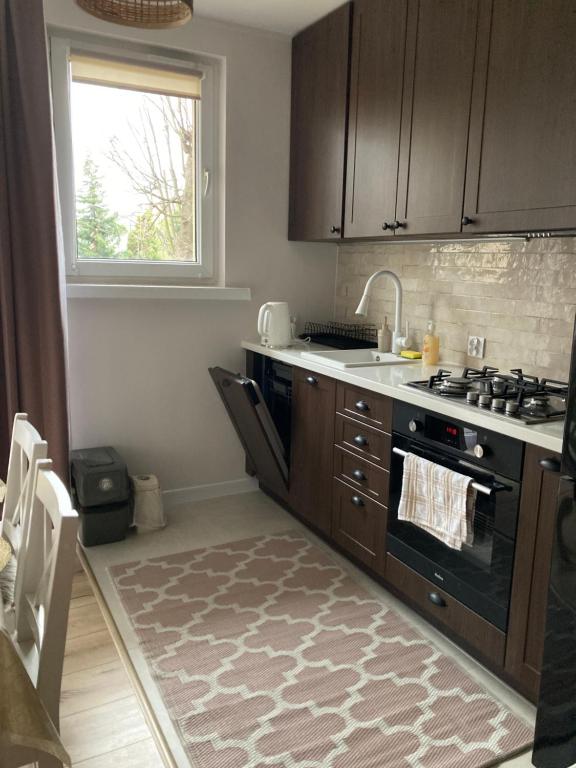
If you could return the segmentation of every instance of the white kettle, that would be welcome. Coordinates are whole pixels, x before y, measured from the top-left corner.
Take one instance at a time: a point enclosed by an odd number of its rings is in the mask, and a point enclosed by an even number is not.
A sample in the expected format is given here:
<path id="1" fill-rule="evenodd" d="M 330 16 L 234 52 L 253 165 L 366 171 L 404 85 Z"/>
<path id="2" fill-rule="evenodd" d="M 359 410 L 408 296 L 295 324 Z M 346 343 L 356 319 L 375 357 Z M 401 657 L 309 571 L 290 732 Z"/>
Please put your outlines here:
<path id="1" fill-rule="evenodd" d="M 261 338 L 262 346 L 281 348 L 289 346 L 292 338 L 290 312 L 287 302 L 267 302 L 260 308 L 258 318 L 258 332 Z"/>

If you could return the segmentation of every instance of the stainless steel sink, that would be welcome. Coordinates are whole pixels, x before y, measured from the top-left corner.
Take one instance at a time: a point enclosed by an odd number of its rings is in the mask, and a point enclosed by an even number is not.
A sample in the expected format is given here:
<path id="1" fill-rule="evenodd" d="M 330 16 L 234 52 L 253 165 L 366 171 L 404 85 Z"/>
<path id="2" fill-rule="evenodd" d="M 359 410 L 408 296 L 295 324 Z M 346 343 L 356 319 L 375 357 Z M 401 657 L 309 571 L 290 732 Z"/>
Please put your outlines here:
<path id="1" fill-rule="evenodd" d="M 405 364 L 409 364 L 422 361 L 410 360 L 391 353 L 378 352 L 372 349 L 355 349 L 353 350 L 342 350 L 308 351 L 302 352 L 302 358 L 314 361 L 323 365 L 329 366 L 342 369 L 350 368 Z"/>

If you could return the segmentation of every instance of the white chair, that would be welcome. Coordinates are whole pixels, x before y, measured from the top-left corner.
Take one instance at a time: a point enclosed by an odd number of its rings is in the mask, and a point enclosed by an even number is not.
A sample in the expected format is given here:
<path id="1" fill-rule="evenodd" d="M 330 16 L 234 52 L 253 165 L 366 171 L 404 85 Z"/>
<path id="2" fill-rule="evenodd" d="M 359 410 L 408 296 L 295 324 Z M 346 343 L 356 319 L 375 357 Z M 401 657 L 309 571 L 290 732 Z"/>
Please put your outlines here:
<path id="1" fill-rule="evenodd" d="M 59 731 L 59 705 L 70 599 L 75 565 L 75 549 L 78 526 L 78 515 L 72 508 L 70 497 L 63 483 L 52 470 L 52 461 L 42 460 L 37 463 L 33 478 L 33 496 L 25 545 L 26 556 L 19 565 L 19 593 L 16 598 L 16 624 L 15 641 L 21 657 L 55 727 Z"/>
<path id="2" fill-rule="evenodd" d="M 7 476 L 4 492 L 4 500 L 2 518 L 0 522 L 0 534 L 10 545 L 14 553 L 15 567 L 10 569 L 10 578 L 13 582 L 10 590 L 13 602 L 17 602 L 18 576 L 19 565 L 23 558 L 30 510 L 32 503 L 32 480 L 36 462 L 47 458 L 47 444 L 28 420 L 27 413 L 17 413 L 14 418 Z M 5 619 L 9 620 L 9 610 Z"/>
<path id="3" fill-rule="evenodd" d="M 12 638 L 19 655 L 55 728 L 59 731 L 59 705 L 70 599 L 75 565 L 75 549 L 78 525 L 78 515 L 72 508 L 70 497 L 62 482 L 52 470 L 52 461 L 40 460 L 32 467 L 31 484 L 31 507 L 29 511 L 26 539 L 22 541 L 20 551 L 25 553 L 18 566 L 19 590 L 15 607 L 16 627 Z M 57 759 L 33 749 L 17 747 L 0 750 L 0 765 L 10 768 L 35 762 L 40 768 L 54 768 L 62 766 Z"/>

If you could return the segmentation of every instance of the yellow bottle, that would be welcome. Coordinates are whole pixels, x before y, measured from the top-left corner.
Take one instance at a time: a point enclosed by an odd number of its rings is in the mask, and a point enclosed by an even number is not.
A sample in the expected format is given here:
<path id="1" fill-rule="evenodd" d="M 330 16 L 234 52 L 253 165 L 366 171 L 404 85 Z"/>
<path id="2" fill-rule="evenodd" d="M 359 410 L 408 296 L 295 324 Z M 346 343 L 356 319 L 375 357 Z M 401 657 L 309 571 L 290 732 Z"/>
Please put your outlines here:
<path id="1" fill-rule="evenodd" d="M 437 364 L 439 361 L 439 352 L 440 340 L 438 336 L 434 334 L 434 325 L 433 321 L 428 321 L 427 331 L 428 331 L 423 340 L 422 359 L 423 364 L 430 366 Z"/>

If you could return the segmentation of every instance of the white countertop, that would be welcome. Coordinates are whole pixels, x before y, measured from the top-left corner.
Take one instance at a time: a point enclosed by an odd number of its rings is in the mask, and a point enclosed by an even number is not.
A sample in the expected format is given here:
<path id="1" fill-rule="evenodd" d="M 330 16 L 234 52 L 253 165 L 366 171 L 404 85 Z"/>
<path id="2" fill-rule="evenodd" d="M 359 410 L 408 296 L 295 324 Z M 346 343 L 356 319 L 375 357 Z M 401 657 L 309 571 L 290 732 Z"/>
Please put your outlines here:
<path id="1" fill-rule="evenodd" d="M 272 349 L 264 347 L 258 342 L 242 341 L 242 347 L 292 365 L 304 368 L 311 371 L 433 411 L 446 416 L 460 419 L 474 425 L 500 433 L 561 454 L 562 448 L 564 423 L 561 421 L 538 425 L 530 425 L 502 416 L 495 415 L 453 400 L 449 400 L 403 386 L 411 381 L 428 378 L 437 371 L 438 366 L 426 367 L 419 361 L 409 364 L 390 365 L 343 369 L 327 366 L 302 357 L 305 348 L 300 346 L 283 349 Z M 440 366 L 459 375 L 463 366 L 442 362 Z M 316 345 L 308 345 L 308 351 L 327 349 Z"/>

